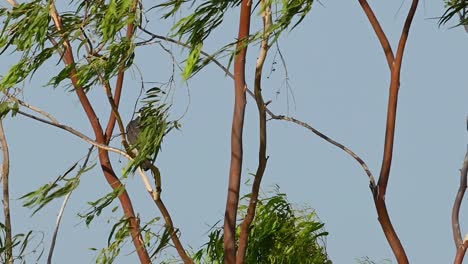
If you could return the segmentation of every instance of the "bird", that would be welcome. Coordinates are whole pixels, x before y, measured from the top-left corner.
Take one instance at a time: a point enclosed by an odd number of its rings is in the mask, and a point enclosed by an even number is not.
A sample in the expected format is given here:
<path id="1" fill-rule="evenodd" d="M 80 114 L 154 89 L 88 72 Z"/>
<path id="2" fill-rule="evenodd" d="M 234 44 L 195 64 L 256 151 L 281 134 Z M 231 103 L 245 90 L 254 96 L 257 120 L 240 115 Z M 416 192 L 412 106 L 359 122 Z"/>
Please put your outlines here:
<path id="1" fill-rule="evenodd" d="M 126 129 L 126 135 L 128 143 L 134 147 L 137 143 L 139 136 L 141 132 L 140 118 L 139 115 L 136 119 L 132 120 L 127 124 Z M 147 159 L 141 164 L 141 168 L 145 171 L 149 170 L 151 168 L 152 164 L 151 160 Z M 139 149 L 135 148 L 133 150 L 136 155 L 138 154 L 138 150 Z"/>

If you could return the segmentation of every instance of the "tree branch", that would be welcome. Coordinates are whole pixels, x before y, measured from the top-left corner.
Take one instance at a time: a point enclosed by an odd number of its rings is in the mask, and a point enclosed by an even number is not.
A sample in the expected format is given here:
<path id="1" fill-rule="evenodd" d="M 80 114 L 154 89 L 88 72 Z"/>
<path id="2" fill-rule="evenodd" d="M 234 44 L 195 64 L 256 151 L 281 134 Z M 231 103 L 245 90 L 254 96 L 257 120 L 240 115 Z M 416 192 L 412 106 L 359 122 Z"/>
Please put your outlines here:
<path id="1" fill-rule="evenodd" d="M 376 185 L 374 177 L 371 172 L 364 160 L 357 155 L 353 151 L 342 144 L 330 138 L 308 124 L 294 118 L 281 115 L 277 115 L 272 112 L 269 108 L 265 106 L 265 111 L 272 119 L 277 120 L 283 120 L 289 122 L 294 123 L 307 129 L 331 144 L 343 150 L 355 159 L 361 166 L 369 177 L 371 184 L 371 188 L 375 188 Z M 188 44 L 174 39 L 159 35 L 153 33 L 145 29 L 140 27 L 140 30 L 151 36 L 150 42 L 153 39 L 159 39 L 179 45 L 188 48 L 192 47 Z M 224 73 L 232 79 L 234 79 L 234 74 L 232 73 L 213 56 L 202 50 L 201 53 L 203 55 L 209 60 L 216 64 Z M 251 97 L 255 99 L 255 95 L 247 86 L 246 91 Z"/>
<path id="2" fill-rule="evenodd" d="M 9 181 L 10 162 L 9 155 L 8 145 L 4 130 L 3 124 L 3 120 L 0 120 L 0 140 L 3 156 L 2 170 L 3 188 L 3 208 L 5 220 L 5 252 L 4 250 L 6 264 L 13 264 L 13 255 L 12 232 L 10 209 Z"/>
<path id="3" fill-rule="evenodd" d="M 66 37 L 61 36 L 65 38 L 63 42 L 64 50 L 64 54 L 63 59 L 66 65 L 71 67 L 70 74 L 70 79 L 81 104 L 91 124 L 96 137 L 96 141 L 102 144 L 106 144 L 106 139 L 98 118 L 84 90 L 79 84 L 72 48 L 69 41 Z M 130 231 L 135 248 L 141 263 L 151 263 L 149 255 L 147 251 L 140 231 L 139 222 L 134 212 L 132 203 L 127 192 L 123 191 L 119 198 L 122 207 L 126 217 L 129 219 Z M 99 158 L 102 170 L 105 177 L 112 189 L 121 188 L 122 184 L 116 175 L 111 164 L 108 152 L 100 147 L 99 150 Z M 55 26 L 59 32 L 64 32 L 62 22 L 55 5 L 55 1 L 50 1 L 50 14 Z"/>
<path id="4" fill-rule="evenodd" d="M 193 263 L 193 260 L 188 256 L 177 235 L 177 231 L 174 227 L 171 216 L 160 197 L 161 187 L 161 179 L 159 169 L 153 165 L 151 165 L 151 171 L 153 172 L 155 180 L 155 190 L 152 188 L 148 178 L 141 168 L 138 168 L 138 171 L 147 191 L 157 206 L 164 218 L 167 227 L 171 232 L 171 238 L 180 256 L 185 263 Z M 30 105 L 10 95 L 12 100 L 16 101 L 20 104 L 43 115 L 51 118 L 51 121 L 46 120 L 36 116 L 26 113 L 22 111 L 18 111 L 19 114 L 46 124 L 60 128 L 78 137 L 88 143 L 98 148 L 101 148 L 121 155 L 130 160 L 133 160 L 132 153 L 127 153 L 124 151 L 94 141 L 82 133 L 68 126 L 59 123 L 53 116 L 38 108 Z M 59 219 L 58 221 L 56 229 L 58 229 Z M 48 254 L 51 260 L 51 253 Z M 53 250 L 51 245 L 51 251 Z"/>
<path id="5" fill-rule="evenodd" d="M 122 150 L 105 145 L 97 142 L 88 137 L 84 134 L 66 125 L 59 123 L 52 122 L 36 116 L 27 113 L 22 111 L 18 111 L 18 115 L 19 114 L 24 116 L 46 124 L 62 129 L 76 136 L 86 142 L 100 149 L 101 149 L 119 154 L 130 160 L 134 160 L 129 154 Z M 139 168 L 138 171 L 143 181 L 148 192 L 154 192 L 145 173 Z"/>
<path id="6" fill-rule="evenodd" d="M 353 151 L 342 144 L 330 138 L 321 132 L 306 123 L 296 119 L 292 117 L 285 116 L 281 116 L 273 115 L 271 118 L 275 120 L 282 120 L 294 123 L 307 129 L 329 143 L 341 149 L 348 154 L 358 162 L 368 176 L 370 181 L 370 188 L 375 190 L 376 184 L 375 179 L 372 173 L 367 165 L 362 158 L 361 158 L 355 153 Z"/>
<path id="7" fill-rule="evenodd" d="M 378 183 L 379 187 L 379 195 L 384 199 L 388 182 L 392 160 L 394 141 L 396 118 L 398 95 L 400 84 L 400 78 L 403 55 L 412 21 L 418 5 L 418 0 L 413 0 L 405 22 L 398 46 L 396 55 L 391 72 L 391 77 L 389 99 L 388 103 L 387 120 L 386 132 L 384 149 L 384 153 L 382 165 Z"/>
<path id="8" fill-rule="evenodd" d="M 166 228 L 168 228 L 171 236 L 171 238 L 177 251 L 179 255 L 182 259 L 185 264 L 192 264 L 194 263 L 192 259 L 188 256 L 182 244 L 179 239 L 178 234 L 178 229 L 174 229 L 174 225 L 168 210 L 167 209 L 161 198 L 157 198 L 159 199 L 153 199 L 161 213 L 162 214 L 166 224 Z"/>
<path id="9" fill-rule="evenodd" d="M 231 159 L 228 190 L 224 224 L 224 238 L 225 264 L 232 264 L 236 263 L 236 219 L 238 207 L 240 187 L 243 153 L 243 143 L 242 139 L 246 100 L 245 64 L 250 26 L 251 9 L 252 0 L 242 0 L 240 13 L 238 39 L 236 49 L 237 53 L 234 64 L 235 86 L 235 98 L 233 119 L 231 137 Z"/>
<path id="10" fill-rule="evenodd" d="M 383 48 L 391 71 L 391 78 L 387 114 L 386 132 L 382 165 L 377 186 L 377 189 L 372 190 L 379 221 L 387 240 L 388 241 L 399 264 L 407 264 L 409 262 L 404 249 L 395 231 L 388 214 L 385 201 L 385 197 L 390 171 L 392 160 L 394 142 L 396 118 L 398 97 L 398 93 L 400 84 L 400 74 L 403 55 L 412 21 L 418 5 L 418 0 L 413 0 L 404 25 L 400 39 L 395 59 L 391 55 L 388 41 L 376 18 L 365 0 L 359 1 L 376 33 Z"/>
<path id="11" fill-rule="evenodd" d="M 261 89 L 262 73 L 263 67 L 269 48 L 269 43 L 268 43 L 270 34 L 269 31 L 272 19 L 271 12 L 271 3 L 266 3 L 265 0 L 261 0 L 263 25 L 264 26 L 260 54 L 257 60 L 257 63 L 255 71 L 255 97 L 259 115 L 259 161 L 253 184 L 246 216 L 241 225 L 239 243 L 239 247 L 236 261 L 239 264 L 243 264 L 248 246 L 248 238 L 251 225 L 255 217 L 256 208 L 260 189 L 261 182 L 267 163 L 266 149 L 267 145 L 267 135 L 265 103 L 264 102 Z"/>
<path id="12" fill-rule="evenodd" d="M 385 54 L 390 71 L 393 67 L 394 57 L 392 49 L 390 44 L 386 36 L 386 35 L 381 27 L 379 22 L 366 0 L 359 0 L 359 2 L 368 19 L 376 34 L 381 44 Z"/>
<path id="13" fill-rule="evenodd" d="M 464 195 L 467 188 L 468 166 L 468 149 L 467 149 L 461 171 L 460 172 L 460 182 L 459 187 L 453 207 L 452 212 L 452 229 L 455 246 L 458 249 L 463 243 L 460 227 L 459 220 L 459 215 L 461 204 L 463 200 Z M 468 118 L 467 123 L 468 125 Z"/>
<path id="14" fill-rule="evenodd" d="M 454 262 L 454 264 L 462 264 L 463 262 L 464 257 L 466 253 L 466 251 L 468 247 L 468 240 L 466 237 L 464 241 L 464 242 L 458 246 L 457 253 Z"/>

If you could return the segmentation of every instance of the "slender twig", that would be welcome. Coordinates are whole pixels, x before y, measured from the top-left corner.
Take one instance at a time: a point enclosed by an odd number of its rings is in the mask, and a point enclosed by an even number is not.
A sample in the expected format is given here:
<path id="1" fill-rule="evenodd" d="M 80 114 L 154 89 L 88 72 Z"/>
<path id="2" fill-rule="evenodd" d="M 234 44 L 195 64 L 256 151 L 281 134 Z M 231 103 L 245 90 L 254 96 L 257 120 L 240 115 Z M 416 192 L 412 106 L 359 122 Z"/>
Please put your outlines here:
<path id="1" fill-rule="evenodd" d="M 61 207 L 58 214 L 56 221 L 56 224 L 52 238 L 47 261 L 47 264 L 51 264 L 54 250 L 58 233 L 62 217 L 66 206 L 70 198 L 73 191 L 72 189 L 65 197 Z M 81 165 L 81 170 L 84 170 L 86 167 L 92 152 L 95 146 L 91 146 L 89 149 L 82 166 Z"/>
<path id="2" fill-rule="evenodd" d="M 296 119 L 292 117 L 284 116 L 279 116 L 273 115 L 271 119 L 278 120 L 282 120 L 294 123 L 305 128 L 309 130 L 321 138 L 333 145 L 343 150 L 357 161 L 361 166 L 365 172 L 368 176 L 370 181 L 370 188 L 375 190 L 376 184 L 375 179 L 372 173 L 366 163 L 353 151 L 342 144 L 332 139 L 313 127 L 306 123 Z"/>
<path id="3" fill-rule="evenodd" d="M 0 140 L 3 156 L 2 170 L 3 188 L 3 208 L 5 220 L 5 252 L 4 250 L 6 264 L 13 264 L 13 255 L 12 232 L 10 209 L 9 181 L 9 177 L 10 163 L 8 145 L 4 130 L 3 124 L 3 120 L 0 120 Z"/>
<path id="4" fill-rule="evenodd" d="M 265 104 L 263 99 L 261 86 L 263 66 L 269 49 L 269 45 L 270 27 L 272 22 L 271 7 L 271 3 L 266 3 L 265 0 L 261 0 L 262 10 L 263 28 L 264 26 L 260 53 L 257 62 L 255 73 L 255 85 L 254 89 L 256 102 L 259 114 L 259 158 L 258 165 L 253 184 L 246 216 L 241 224 L 238 251 L 236 260 L 238 264 L 242 264 L 244 263 L 248 245 L 248 238 L 251 225 L 255 217 L 256 208 L 260 189 L 261 182 L 267 163 L 266 149 L 267 145 L 267 132 Z"/>
<path id="5" fill-rule="evenodd" d="M 240 14 L 238 35 L 236 49 L 237 53 L 234 64 L 234 84 L 235 90 L 234 111 L 232 120 L 231 141 L 231 157 L 227 195 L 227 199 L 224 222 L 224 241 L 225 263 L 230 264 L 236 263 L 236 221 L 239 199 L 243 154 L 243 129 L 245 112 L 246 98 L 245 66 L 248 43 L 247 41 L 249 36 L 252 0 L 242 0 Z"/>
<path id="6" fill-rule="evenodd" d="M 55 123 L 59 123 L 58 120 L 53 117 L 53 116 L 46 112 L 41 109 L 27 103 L 8 93 L 9 92 L 4 92 L 5 95 L 11 100 L 21 105 L 34 111 L 35 112 L 40 114 L 46 117 L 51 121 Z"/>

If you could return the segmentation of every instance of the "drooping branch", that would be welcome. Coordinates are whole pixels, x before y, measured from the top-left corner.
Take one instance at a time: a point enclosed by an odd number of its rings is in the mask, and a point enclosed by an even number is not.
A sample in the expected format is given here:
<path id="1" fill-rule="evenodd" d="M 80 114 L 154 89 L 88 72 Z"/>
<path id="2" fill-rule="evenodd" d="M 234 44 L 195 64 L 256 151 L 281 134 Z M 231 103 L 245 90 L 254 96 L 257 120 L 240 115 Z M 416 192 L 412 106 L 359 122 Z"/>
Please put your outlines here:
<path id="1" fill-rule="evenodd" d="M 333 145 L 341 149 L 348 154 L 358 162 L 368 176 L 370 183 L 370 188 L 375 190 L 376 184 L 375 179 L 372 173 L 367 165 L 363 159 L 350 149 L 342 144 L 332 139 L 318 130 L 306 123 L 296 119 L 292 117 L 272 115 L 271 118 L 275 120 L 282 120 L 294 123 L 307 129 L 321 138 Z"/>
<path id="2" fill-rule="evenodd" d="M 234 69 L 235 81 L 234 79 L 235 93 L 235 98 L 231 137 L 231 158 L 227 199 L 224 223 L 224 238 L 225 264 L 232 264 L 236 263 L 236 220 L 239 198 L 241 176 L 243 153 L 243 130 L 246 100 L 245 66 L 250 26 L 251 8 L 252 0 L 242 0 L 240 13 L 238 39 L 236 50 L 237 53 L 235 58 Z"/>
<path id="3" fill-rule="evenodd" d="M 12 231 L 10 209 L 9 180 L 10 162 L 8 145 L 6 137 L 3 126 L 3 120 L 0 120 L 0 142 L 2 150 L 3 156 L 2 169 L 2 173 L 1 177 L 3 181 L 2 185 L 3 187 L 3 200 L 2 198 L 4 215 L 5 235 L 5 251 L 4 249 L 5 259 L 6 263 L 13 264 L 13 254 Z"/>
<path id="4" fill-rule="evenodd" d="M 371 183 L 371 188 L 375 188 L 376 183 L 373 175 L 365 161 L 354 152 L 342 144 L 332 139 L 310 125 L 306 123 L 295 118 L 281 115 L 277 115 L 272 112 L 266 105 L 265 107 L 265 111 L 272 119 L 277 120 L 281 120 L 289 122 L 294 123 L 307 129 L 321 138 L 333 145 L 341 149 L 347 153 L 357 161 L 361 166 L 365 172 L 368 176 Z M 145 29 L 140 27 L 140 30 L 151 36 L 150 41 L 154 39 L 159 39 L 179 45 L 187 48 L 191 48 L 190 45 L 181 41 L 164 36 L 158 35 L 151 32 Z M 231 72 L 220 62 L 213 56 L 206 52 L 202 50 L 201 53 L 203 55 L 209 60 L 216 64 L 224 73 L 232 79 L 234 79 L 234 74 Z M 251 97 L 255 99 L 255 94 L 247 86 L 246 91 Z"/>
<path id="5" fill-rule="evenodd" d="M 251 225 L 254 219 L 257 205 L 261 182 L 267 163 L 266 149 L 267 145 L 266 107 L 263 99 L 261 86 L 263 66 L 269 49 L 269 45 L 270 27 L 272 22 L 271 7 L 271 3 L 266 3 L 265 0 L 261 0 L 263 25 L 264 26 L 260 52 L 255 71 L 255 85 L 254 90 L 255 98 L 259 114 L 259 156 L 258 165 L 252 187 L 249 204 L 245 218 L 242 223 L 240 230 L 239 247 L 236 262 L 240 264 L 244 263 L 248 245 L 248 238 Z"/>

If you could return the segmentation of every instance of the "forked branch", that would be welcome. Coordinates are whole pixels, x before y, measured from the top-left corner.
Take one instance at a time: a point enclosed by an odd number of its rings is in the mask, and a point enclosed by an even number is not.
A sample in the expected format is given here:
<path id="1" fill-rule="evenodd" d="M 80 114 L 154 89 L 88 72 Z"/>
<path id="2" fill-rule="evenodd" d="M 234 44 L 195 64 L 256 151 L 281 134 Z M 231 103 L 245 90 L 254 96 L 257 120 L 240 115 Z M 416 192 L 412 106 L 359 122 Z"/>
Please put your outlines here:
<path id="1" fill-rule="evenodd" d="M 404 249 L 396 233 L 392 224 L 386 207 L 385 198 L 392 160 L 394 142 L 396 119 L 398 97 L 398 93 L 400 85 L 400 77 L 401 67 L 404 51 L 412 21 L 418 5 L 418 0 L 413 0 L 402 31 L 395 59 L 391 55 L 391 49 L 385 34 L 381 28 L 377 19 L 374 15 L 370 7 L 365 0 L 359 0 L 359 1 L 373 28 L 384 50 L 391 73 L 391 77 L 387 113 L 386 131 L 385 138 L 383 158 L 381 169 L 377 186 L 377 189 L 372 190 L 379 221 L 386 237 L 399 264 L 405 264 L 409 263 Z"/>

